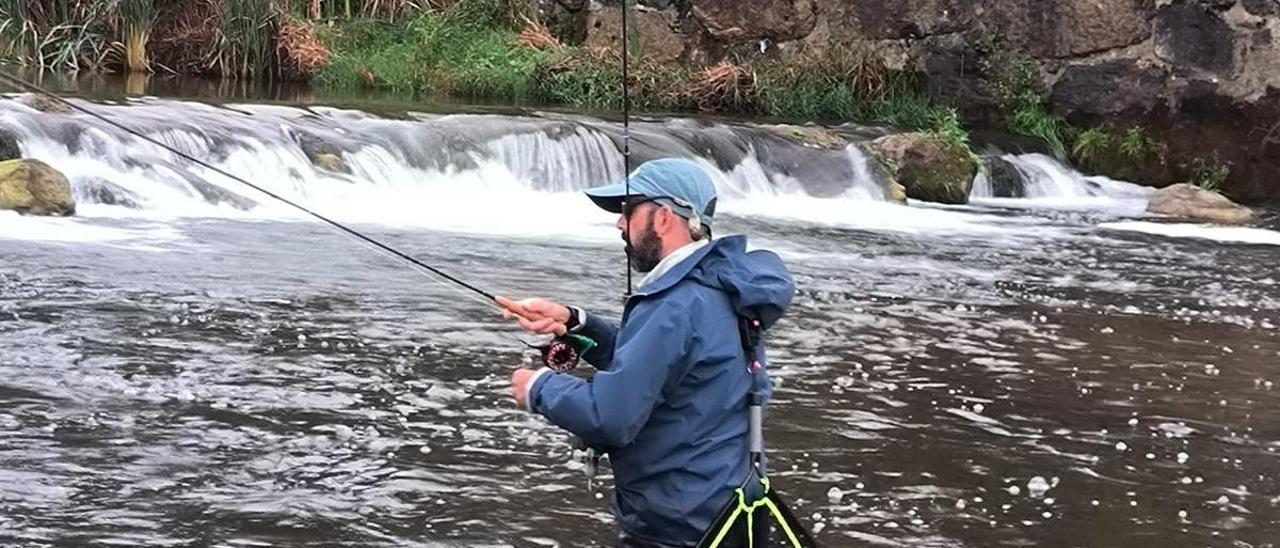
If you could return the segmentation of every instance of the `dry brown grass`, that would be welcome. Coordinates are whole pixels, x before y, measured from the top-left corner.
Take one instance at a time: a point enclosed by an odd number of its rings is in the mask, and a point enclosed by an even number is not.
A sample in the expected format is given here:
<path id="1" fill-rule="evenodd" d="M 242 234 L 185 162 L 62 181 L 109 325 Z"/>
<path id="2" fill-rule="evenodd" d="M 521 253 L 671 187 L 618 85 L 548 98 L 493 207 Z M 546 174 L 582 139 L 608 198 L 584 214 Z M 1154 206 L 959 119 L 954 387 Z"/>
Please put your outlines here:
<path id="1" fill-rule="evenodd" d="M 793 81 L 818 76 L 826 85 L 847 87 L 857 96 L 878 97 L 889 91 L 894 82 L 896 72 L 887 67 L 873 45 L 860 41 L 837 43 L 826 47 L 799 50 L 785 64 L 768 67 L 770 72 L 783 75 Z"/>
<path id="2" fill-rule="evenodd" d="M 187 74 L 210 74 L 207 60 L 210 51 L 214 50 L 218 41 L 217 22 L 219 10 L 211 0 L 170 0 L 159 4 L 159 16 L 153 28 L 149 43 L 152 59 L 158 66 L 169 71 Z"/>
<path id="3" fill-rule="evenodd" d="M 754 112 L 757 108 L 757 76 L 754 70 L 742 67 L 726 61 L 706 68 L 695 73 L 689 78 L 679 83 L 665 92 L 666 99 L 674 104 L 685 106 L 708 112 L 732 111 L 739 112 Z"/>
<path id="4" fill-rule="evenodd" d="M 524 19 L 524 26 L 516 41 L 518 45 L 535 49 L 544 50 L 557 50 L 563 47 L 559 40 L 545 26 L 538 22 L 525 17 Z"/>
<path id="5" fill-rule="evenodd" d="M 277 37 L 276 45 L 282 76 L 295 79 L 308 79 L 313 77 L 330 64 L 332 57 L 330 50 L 317 35 L 313 25 L 296 19 L 291 16 L 287 16 L 282 19 Z"/>

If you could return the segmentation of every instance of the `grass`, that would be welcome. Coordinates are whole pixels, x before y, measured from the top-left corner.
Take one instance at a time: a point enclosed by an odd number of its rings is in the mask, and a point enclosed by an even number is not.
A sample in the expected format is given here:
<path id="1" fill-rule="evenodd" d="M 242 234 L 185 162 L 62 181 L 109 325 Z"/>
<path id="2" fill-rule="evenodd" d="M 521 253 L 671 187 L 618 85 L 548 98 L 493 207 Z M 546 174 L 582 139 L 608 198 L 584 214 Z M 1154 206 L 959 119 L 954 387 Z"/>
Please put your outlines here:
<path id="1" fill-rule="evenodd" d="M 345 21 L 322 34 L 333 54 L 333 63 L 316 77 L 320 85 L 338 88 L 376 87 L 395 91 L 486 100 L 550 103 L 585 109 L 619 109 L 622 105 L 621 53 L 606 50 L 566 46 L 549 37 L 546 28 L 521 15 L 521 25 L 513 24 L 508 0 L 461 0 L 446 9 L 426 13 L 398 26 L 375 20 Z M 726 62 L 699 69 L 649 62 L 641 56 L 632 60 L 629 85 L 632 107 L 639 110 L 681 110 L 837 122 L 860 122 L 931 132 L 946 141 L 970 150 L 968 135 L 956 111 L 926 96 L 912 76 L 887 68 L 868 45 L 848 44 L 805 54 L 788 62 L 739 65 Z"/>
<path id="2" fill-rule="evenodd" d="M 1073 157 L 1079 162 L 1090 163 L 1095 163 L 1104 159 L 1109 153 L 1112 148 L 1112 135 L 1100 127 L 1093 127 L 1078 133 L 1073 143 L 1071 152 Z"/>
<path id="3" fill-rule="evenodd" d="M 109 41 L 110 23 L 115 14 L 113 0 L 94 0 L 90 1 L 56 0 L 44 2 L 30 2 L 22 0 L 1 0 L 0 5 L 0 46 L 3 46 L 5 60 L 19 65 L 72 71 L 99 68 L 114 54 Z"/>
<path id="4" fill-rule="evenodd" d="M 533 74 L 540 64 L 555 54 L 531 47 L 514 47 L 518 35 L 515 31 L 482 25 L 476 20 L 484 14 L 462 12 L 423 15 L 407 24 L 393 25 L 378 20 L 363 20 L 346 23 L 324 37 L 334 54 L 332 64 L 318 75 L 317 83 L 338 88 L 373 87 L 401 91 L 415 91 L 489 99 L 523 100 L 529 98 L 534 90 Z"/>
<path id="5" fill-rule="evenodd" d="M 1054 156 L 1060 159 L 1066 159 L 1067 155 L 1066 136 L 1071 129 L 1061 117 L 1052 114 L 1043 103 L 1039 95 L 1032 93 L 1025 93 L 1019 97 L 1018 101 L 1005 120 L 1009 129 L 1015 133 L 1038 139 L 1045 143 Z"/>
<path id="6" fill-rule="evenodd" d="M 1222 187 L 1229 177 L 1231 169 L 1229 165 L 1223 164 L 1216 160 L 1212 161 L 1206 161 L 1198 157 L 1193 163 L 1194 167 L 1192 179 L 1192 183 L 1204 190 L 1212 192 L 1221 192 Z"/>
<path id="7" fill-rule="evenodd" d="M 147 53 L 147 48 L 152 26 L 157 15 L 157 11 L 152 0 L 121 0 L 119 4 L 120 15 L 124 26 L 125 67 L 130 72 L 138 73 L 151 71 L 150 62 Z"/>
<path id="8" fill-rule="evenodd" d="M 269 75 L 274 58 L 274 51 L 277 15 L 271 0 L 224 0 L 219 27 L 220 33 L 217 46 L 211 63 L 219 68 L 219 73 L 226 76 L 252 77 Z"/>

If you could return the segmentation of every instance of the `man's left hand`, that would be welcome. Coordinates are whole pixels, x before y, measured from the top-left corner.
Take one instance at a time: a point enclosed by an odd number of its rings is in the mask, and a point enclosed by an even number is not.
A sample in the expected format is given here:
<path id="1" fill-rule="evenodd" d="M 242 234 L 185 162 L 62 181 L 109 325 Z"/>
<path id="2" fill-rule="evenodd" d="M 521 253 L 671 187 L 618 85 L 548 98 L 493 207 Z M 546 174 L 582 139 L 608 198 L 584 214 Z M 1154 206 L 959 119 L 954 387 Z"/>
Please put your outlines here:
<path id="1" fill-rule="evenodd" d="M 522 408 L 527 408 L 526 398 L 531 387 L 529 386 L 537 372 L 533 370 L 522 368 L 515 370 L 512 376 L 512 385 L 513 395 L 518 405 Z"/>

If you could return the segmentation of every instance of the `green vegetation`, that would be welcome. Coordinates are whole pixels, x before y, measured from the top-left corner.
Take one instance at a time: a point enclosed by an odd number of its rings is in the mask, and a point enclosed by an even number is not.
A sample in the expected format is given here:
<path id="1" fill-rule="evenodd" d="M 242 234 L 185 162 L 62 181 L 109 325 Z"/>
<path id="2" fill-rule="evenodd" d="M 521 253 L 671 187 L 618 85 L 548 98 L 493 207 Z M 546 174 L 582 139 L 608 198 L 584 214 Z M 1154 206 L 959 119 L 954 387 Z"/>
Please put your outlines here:
<path id="1" fill-rule="evenodd" d="M 1192 183 L 1204 190 L 1212 192 L 1219 192 L 1226 181 L 1230 174 L 1230 166 L 1223 164 L 1216 160 L 1211 162 L 1198 158 L 1194 162 L 1194 169 L 1192 179 Z"/>
<path id="2" fill-rule="evenodd" d="M 212 64 L 218 67 L 221 75 L 246 77 L 267 76 L 275 58 L 274 49 L 278 14 L 271 0 L 225 0 L 221 5 L 220 36 L 212 52 Z"/>
<path id="3" fill-rule="evenodd" d="M 524 101 L 557 104 L 581 108 L 618 109 L 622 104 L 620 53 L 561 45 L 546 29 L 528 20 L 518 29 L 491 0 L 463 0 L 443 10 L 425 12 L 409 22 L 393 26 L 377 20 L 346 21 L 322 36 L 334 54 L 333 63 L 317 77 L 320 84 L 337 87 L 375 87 L 433 95 L 466 97 L 478 100 Z M 926 97 L 909 75 L 887 69 L 869 49 L 855 46 L 832 48 L 783 63 L 740 65 L 723 63 L 699 70 L 633 59 L 629 90 L 633 108 L 652 110 L 686 110 L 730 114 L 750 114 L 811 120 L 854 121 L 932 131 L 967 148 L 968 139 L 955 110 Z"/>
<path id="4" fill-rule="evenodd" d="M 150 70 L 150 63 L 147 51 L 147 45 L 157 13 L 153 0 L 121 0 L 119 8 L 124 27 L 125 66 L 129 72 L 146 72 Z"/>
<path id="5" fill-rule="evenodd" d="M 1046 144 L 1054 155 L 1060 158 L 1067 157 L 1067 136 L 1072 129 L 1062 118 L 1052 114 L 1043 100 L 1037 87 L 1040 81 L 1037 65 L 1030 59 L 991 44 L 979 44 L 987 53 L 983 69 L 989 92 L 1000 111 L 1004 113 L 1004 121 L 1007 128 L 1014 133 L 1038 139 Z"/>
<path id="6" fill-rule="evenodd" d="M 4 54 L 2 60 L 21 65 L 74 70 L 95 68 L 102 65 L 105 59 L 114 53 L 109 42 L 110 33 L 109 22 L 115 15 L 115 3 L 105 0 L 77 2 L 69 0 L 56 0 L 49 2 L 30 2 L 26 0 L 0 0 L 0 49 Z"/>

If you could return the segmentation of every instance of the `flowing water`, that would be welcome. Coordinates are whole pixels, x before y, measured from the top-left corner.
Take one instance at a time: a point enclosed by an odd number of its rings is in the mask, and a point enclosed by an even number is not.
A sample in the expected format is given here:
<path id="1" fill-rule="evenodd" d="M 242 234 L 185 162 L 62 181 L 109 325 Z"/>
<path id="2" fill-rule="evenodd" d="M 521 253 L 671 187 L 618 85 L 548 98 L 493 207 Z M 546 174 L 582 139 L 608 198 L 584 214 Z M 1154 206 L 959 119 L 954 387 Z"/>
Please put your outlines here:
<path id="1" fill-rule="evenodd" d="M 1280 532 L 1280 235 L 1275 228 L 1217 228 L 1146 218 L 1144 188 L 1079 174 L 1045 156 L 1005 156 L 1026 176 L 1025 199 L 996 198 L 983 177 L 966 207 L 885 202 L 885 183 L 857 146 L 834 150 L 798 145 L 771 129 L 747 124 L 659 118 L 635 124 L 638 157 L 675 154 L 700 158 L 723 194 L 718 232 L 748 234 L 754 246 L 780 252 L 798 281 L 796 304 L 768 338 L 776 394 L 766 422 L 774 481 L 826 546 L 1273 546 Z M 81 115 L 39 113 L 14 95 L 0 100 L 0 124 L 15 134 L 25 155 L 45 160 L 68 175 L 82 204 L 77 218 L 43 219 L 0 213 L 0 544 L 20 546 L 149 545 L 200 546 L 608 546 L 613 533 L 605 505 L 609 475 L 589 487 L 562 431 L 514 407 L 509 395 L 509 372 L 529 359 L 517 331 L 487 306 L 245 188 Z M 589 117 L 544 113 L 523 116 L 407 113 L 375 115 L 353 110 L 151 100 L 81 103 L 320 211 L 490 290 L 514 296 L 546 296 L 617 315 L 625 280 L 614 220 L 575 191 L 622 175 L 618 125 Z M 327 152 L 345 160 L 336 172 L 317 168 L 307 156 Z M 876 131 L 840 127 L 854 141 Z"/>

